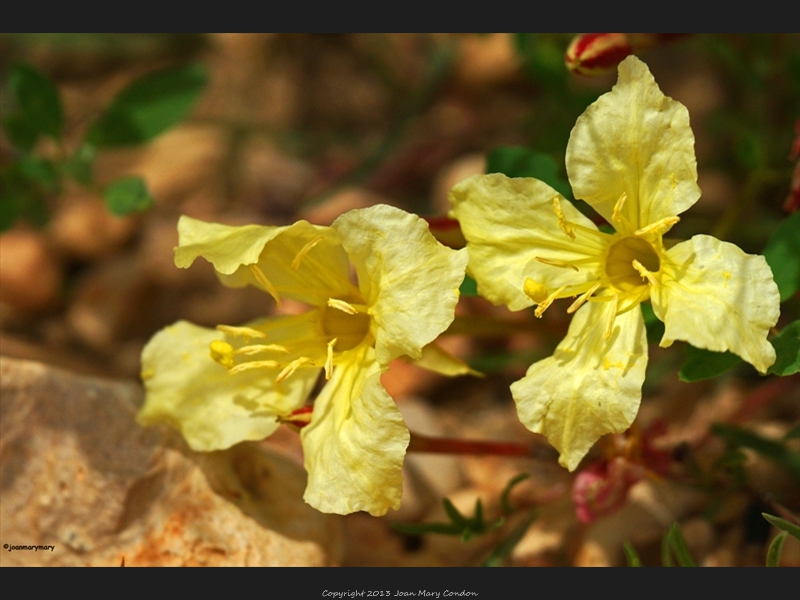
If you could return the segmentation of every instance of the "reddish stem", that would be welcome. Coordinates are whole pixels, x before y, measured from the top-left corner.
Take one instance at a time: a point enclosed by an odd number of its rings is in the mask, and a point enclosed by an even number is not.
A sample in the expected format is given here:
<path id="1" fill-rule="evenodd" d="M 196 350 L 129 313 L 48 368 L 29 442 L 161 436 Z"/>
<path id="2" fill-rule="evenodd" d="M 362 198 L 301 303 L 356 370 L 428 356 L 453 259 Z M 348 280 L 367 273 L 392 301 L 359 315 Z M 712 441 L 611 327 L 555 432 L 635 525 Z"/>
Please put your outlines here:
<path id="1" fill-rule="evenodd" d="M 446 454 L 463 454 L 486 455 L 517 456 L 531 458 L 554 458 L 555 454 L 549 447 L 538 445 L 533 446 L 512 442 L 502 442 L 478 440 L 466 440 L 425 436 L 411 431 L 411 437 L 407 452 Z"/>

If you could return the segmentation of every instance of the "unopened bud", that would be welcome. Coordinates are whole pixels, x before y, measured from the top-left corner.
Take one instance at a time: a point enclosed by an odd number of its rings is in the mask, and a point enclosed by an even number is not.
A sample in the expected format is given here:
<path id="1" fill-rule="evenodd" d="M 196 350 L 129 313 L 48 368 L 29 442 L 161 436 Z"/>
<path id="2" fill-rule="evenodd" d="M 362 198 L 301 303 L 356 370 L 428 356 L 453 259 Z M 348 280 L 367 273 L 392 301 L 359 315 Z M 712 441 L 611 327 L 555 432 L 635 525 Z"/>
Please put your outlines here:
<path id="1" fill-rule="evenodd" d="M 304 406 L 294 411 L 285 417 L 279 417 L 280 422 L 293 426 L 299 429 L 309 424 L 311 421 L 313 410 L 313 406 Z"/>
<path id="2" fill-rule="evenodd" d="M 568 69 L 574 73 L 593 76 L 609 73 L 616 69 L 617 65 L 634 51 L 628 35 L 623 33 L 594 33 L 580 35 L 574 38 L 567 51 L 565 59 Z"/>

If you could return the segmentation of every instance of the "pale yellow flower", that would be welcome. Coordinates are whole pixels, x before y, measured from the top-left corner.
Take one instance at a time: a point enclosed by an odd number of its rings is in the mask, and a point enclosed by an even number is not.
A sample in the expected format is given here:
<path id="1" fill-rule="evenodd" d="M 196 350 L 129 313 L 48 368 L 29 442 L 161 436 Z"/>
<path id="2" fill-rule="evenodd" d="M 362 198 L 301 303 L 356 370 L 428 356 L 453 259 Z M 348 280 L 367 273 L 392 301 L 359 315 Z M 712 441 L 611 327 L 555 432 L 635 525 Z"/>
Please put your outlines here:
<path id="1" fill-rule="evenodd" d="M 410 436 L 398 409 L 380 382 L 380 375 L 394 358 L 424 359 L 431 352 L 422 350 L 451 324 L 467 262 L 466 251 L 455 251 L 438 244 L 421 218 L 392 207 L 381 205 L 344 214 L 328 228 L 301 221 L 286 227 L 247 226 L 231 227 L 182 217 L 179 223 L 179 245 L 175 251 L 175 265 L 187 269 L 199 255 L 212 263 L 223 283 L 235 288 L 253 284 L 269 293 L 279 304 L 286 297 L 306 303 L 310 309 L 301 315 L 266 318 L 243 326 L 219 326 L 213 331 L 181 321 L 157 333 L 142 352 L 142 374 L 148 397 L 137 418 L 142 425 L 165 423 L 178 429 L 192 448 L 201 452 L 222 449 L 245 440 L 260 440 L 274 432 L 283 420 L 304 405 L 322 371 L 327 381 L 314 403 L 309 423 L 300 430 L 308 479 L 305 500 L 320 511 L 343 514 L 363 510 L 377 516 L 399 506 L 402 486 L 401 467 Z M 434 351 L 442 370 L 455 368 Z"/>
<path id="2" fill-rule="evenodd" d="M 460 222 L 470 256 L 468 271 L 477 281 L 480 294 L 515 311 L 536 304 L 539 317 L 555 299 L 575 297 L 566 312 L 576 314 L 553 356 L 531 365 L 525 377 L 510 387 L 522 422 L 533 432 L 542 433 L 561 452 L 560 463 L 572 471 L 600 435 L 627 430 L 638 411 L 647 360 L 647 343 L 640 303 L 649 300 L 666 329 L 660 344 L 664 348 L 678 339 L 712 351 L 732 351 L 764 373 L 775 360 L 775 352 L 766 338 L 779 317 L 779 294 L 764 257 L 746 254 L 736 246 L 702 234 L 672 246 L 662 236 L 679 221 L 679 215 L 699 199 L 693 136 L 686 107 L 662 94 L 645 64 L 632 55 L 620 63 L 618 84 L 584 111 L 571 133 L 566 155 L 567 172 L 575 197 L 584 200 L 615 227 L 616 233 L 604 233 L 547 184 L 531 178 L 510 179 L 500 174 L 476 175 L 456 185 L 451 193 L 452 215 Z"/>

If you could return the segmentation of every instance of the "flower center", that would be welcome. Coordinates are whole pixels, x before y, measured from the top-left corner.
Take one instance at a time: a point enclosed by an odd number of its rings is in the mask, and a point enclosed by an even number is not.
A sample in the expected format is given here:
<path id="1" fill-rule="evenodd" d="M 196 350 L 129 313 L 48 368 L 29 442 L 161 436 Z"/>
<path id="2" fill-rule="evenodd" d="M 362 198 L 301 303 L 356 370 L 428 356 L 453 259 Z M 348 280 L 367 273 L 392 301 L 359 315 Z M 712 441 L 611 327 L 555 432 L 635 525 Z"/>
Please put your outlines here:
<path id="1" fill-rule="evenodd" d="M 621 291 L 625 292 L 647 284 L 647 280 L 642 272 L 635 267 L 634 260 L 651 273 L 657 273 L 660 268 L 660 260 L 658 254 L 650 243 L 636 236 L 629 236 L 623 238 L 612 245 L 609 249 L 606 261 L 605 272 L 609 279 L 612 286 Z"/>
<path id="2" fill-rule="evenodd" d="M 337 340 L 335 346 L 336 351 L 347 351 L 359 345 L 369 333 L 370 327 L 370 316 L 364 312 L 357 312 L 351 314 L 333 306 L 329 306 L 325 308 L 322 320 L 322 324 L 325 335 Z"/>

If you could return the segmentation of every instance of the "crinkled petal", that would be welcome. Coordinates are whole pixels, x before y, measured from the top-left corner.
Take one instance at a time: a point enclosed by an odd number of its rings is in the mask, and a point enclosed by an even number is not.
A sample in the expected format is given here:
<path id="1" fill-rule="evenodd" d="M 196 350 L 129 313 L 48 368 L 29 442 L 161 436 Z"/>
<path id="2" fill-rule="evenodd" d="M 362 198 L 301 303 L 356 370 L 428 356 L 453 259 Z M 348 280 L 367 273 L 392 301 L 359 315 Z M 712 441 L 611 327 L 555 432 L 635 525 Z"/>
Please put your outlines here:
<path id="1" fill-rule="evenodd" d="M 565 338 L 557 347 L 553 356 L 535 363 L 529 368 L 524 378 L 512 384 L 511 389 L 521 422 L 533 432 L 543 434 L 560 453 L 560 464 L 573 471 L 598 438 L 609 433 L 620 433 L 628 429 L 637 414 L 647 361 L 647 345 L 645 328 L 641 310 L 637 307 L 616 317 L 610 338 L 606 341 L 604 334 L 609 313 L 613 308 L 612 302 L 586 304 L 576 312 Z"/>
<path id="2" fill-rule="evenodd" d="M 579 117 L 571 134 L 566 153 L 567 172 L 575 197 L 585 200 L 620 231 L 627 229 L 613 220 L 614 208 L 623 193 L 628 195 L 621 212 L 635 230 L 667 217 L 677 216 L 695 203 L 702 194 L 698 186 L 693 134 L 690 127 L 687 108 L 661 92 L 647 66 L 635 56 L 629 56 L 619 66 L 619 79 L 612 91 L 603 95 Z"/>
<path id="3" fill-rule="evenodd" d="M 468 259 L 466 250 L 453 250 L 442 245 L 431 234 L 425 221 L 417 216 L 387 205 L 377 205 L 366 209 L 351 211 L 339 217 L 332 226 L 339 234 L 346 251 L 357 271 L 361 292 L 369 308 L 378 361 L 383 365 L 402 355 L 419 358 L 423 347 L 432 341 L 449 326 L 452 321 Z"/>
<path id="4" fill-rule="evenodd" d="M 276 417 L 287 414 L 303 404 L 315 382 L 320 369 L 305 369 L 277 385 L 273 382 L 281 369 L 255 369 L 231 375 L 211 358 L 209 348 L 211 342 L 225 338 L 221 332 L 196 326 L 186 321 L 179 321 L 157 333 L 144 348 L 142 355 L 142 376 L 146 389 L 146 400 L 136 419 L 140 425 L 166 424 L 180 431 L 190 446 L 197 451 L 221 450 L 245 440 L 260 440 L 272 434 L 279 425 Z"/>
<path id="5" fill-rule="evenodd" d="M 374 350 L 365 347 L 350 363 L 337 366 L 331 378 L 315 401 L 311 422 L 301 432 L 308 482 L 304 498 L 310 505 L 325 513 L 347 514 L 364 510 L 376 517 L 399 507 L 402 493 L 402 464 L 410 436 L 398 408 L 380 383 L 381 367 L 374 357 Z"/>
<path id="6" fill-rule="evenodd" d="M 506 304 L 512 311 L 530 307 L 534 303 L 522 290 L 527 277 L 554 291 L 564 285 L 579 285 L 599 279 L 602 267 L 601 258 L 610 237 L 599 232 L 594 224 L 547 184 L 533 178 L 509 178 L 501 174 L 473 175 L 453 187 L 449 197 L 454 207 L 450 214 L 458 220 L 467 242 L 470 256 L 469 271 L 477 282 L 480 294 L 496 304 Z M 573 240 L 560 226 L 554 207 L 554 199 L 558 199 L 568 229 L 576 236 Z M 551 261 L 560 261 L 576 265 L 578 270 L 541 263 L 536 257 Z"/>
<path id="7" fill-rule="evenodd" d="M 665 348 L 677 340 L 685 341 L 696 347 L 718 352 L 729 351 L 739 356 L 764 374 L 775 361 L 777 355 L 767 339 L 768 331 L 777 324 L 780 312 L 780 297 L 770 268 L 763 256 L 745 254 L 738 246 L 705 235 L 698 235 L 668 250 L 662 269 L 661 285 L 651 291 L 651 299 L 655 314 L 665 323 L 665 332 L 660 345 Z"/>
<path id="8" fill-rule="evenodd" d="M 312 225 L 305 221 L 299 221 L 290 226 L 261 226 L 257 225 L 231 226 L 205 222 L 182 216 L 178 222 L 179 245 L 175 250 L 175 265 L 187 269 L 197 257 L 201 256 L 212 263 L 224 284 L 233 287 L 252 285 L 264 289 L 249 265 L 256 265 L 281 297 L 287 297 L 318 306 L 324 305 L 329 297 L 350 298 L 357 291 L 349 280 L 349 262 L 336 233 L 331 228 Z"/>

